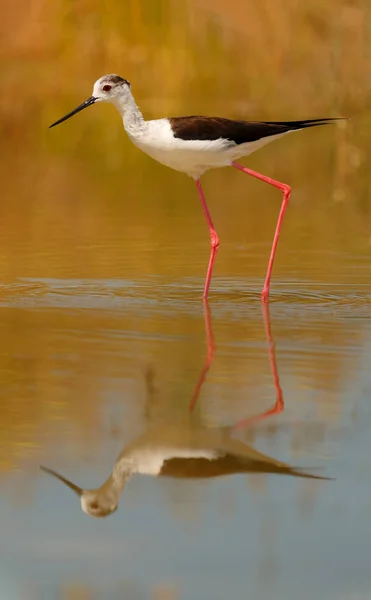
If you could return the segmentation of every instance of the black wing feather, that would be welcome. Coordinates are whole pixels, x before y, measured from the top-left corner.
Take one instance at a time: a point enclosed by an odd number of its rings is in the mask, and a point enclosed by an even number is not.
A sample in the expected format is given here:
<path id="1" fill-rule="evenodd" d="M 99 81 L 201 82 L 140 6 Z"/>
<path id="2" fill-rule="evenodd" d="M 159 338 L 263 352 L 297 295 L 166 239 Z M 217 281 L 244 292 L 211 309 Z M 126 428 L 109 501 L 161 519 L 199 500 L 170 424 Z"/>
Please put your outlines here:
<path id="1" fill-rule="evenodd" d="M 251 121 L 240 121 L 217 117 L 192 116 L 170 118 L 169 120 L 175 137 L 184 140 L 216 140 L 222 138 L 233 142 L 237 145 L 256 141 L 263 138 L 305 128 L 327 124 L 339 121 L 339 118 L 312 119 L 307 120 L 279 122 Z"/>

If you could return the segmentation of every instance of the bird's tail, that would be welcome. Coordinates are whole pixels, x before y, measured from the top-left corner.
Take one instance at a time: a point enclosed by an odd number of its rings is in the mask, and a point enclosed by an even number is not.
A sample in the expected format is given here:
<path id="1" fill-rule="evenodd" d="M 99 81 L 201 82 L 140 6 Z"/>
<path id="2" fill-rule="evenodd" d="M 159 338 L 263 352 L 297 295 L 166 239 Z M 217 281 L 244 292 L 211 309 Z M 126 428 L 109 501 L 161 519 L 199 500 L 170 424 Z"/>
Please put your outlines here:
<path id="1" fill-rule="evenodd" d="M 281 472 L 279 473 L 290 475 L 296 477 L 313 479 L 320 480 L 325 480 L 334 481 L 335 479 L 331 477 L 322 476 L 311 473 L 308 473 L 306 469 L 305 470 L 301 468 L 288 467 L 287 469 L 282 469 L 277 471 L 277 473 Z"/>
<path id="2" fill-rule="evenodd" d="M 264 123 L 271 125 L 280 125 L 286 127 L 290 130 L 296 130 L 311 127 L 329 124 L 334 124 L 342 121 L 351 120 L 348 118 L 344 117 L 338 117 L 334 118 L 311 119 L 296 121 L 267 122 Z"/>
<path id="3" fill-rule="evenodd" d="M 289 476 L 303 478 L 321 480 L 334 480 L 334 478 L 324 476 L 309 472 L 307 471 L 317 471 L 321 469 L 317 467 L 312 469 L 308 467 L 294 467 L 278 461 L 276 462 L 261 460 L 257 460 L 253 461 L 249 458 L 241 457 L 239 464 L 241 468 L 234 472 L 259 473 L 263 473 Z"/>

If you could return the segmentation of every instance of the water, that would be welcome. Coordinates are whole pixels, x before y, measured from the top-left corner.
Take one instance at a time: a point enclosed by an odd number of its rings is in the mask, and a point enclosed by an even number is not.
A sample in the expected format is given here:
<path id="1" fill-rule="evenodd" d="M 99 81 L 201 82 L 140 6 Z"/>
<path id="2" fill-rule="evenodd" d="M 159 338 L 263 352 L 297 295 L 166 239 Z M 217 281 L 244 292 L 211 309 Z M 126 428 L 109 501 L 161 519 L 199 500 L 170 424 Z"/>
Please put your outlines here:
<path id="1" fill-rule="evenodd" d="M 3 593 L 7 600 L 92 599 L 214 600 L 250 596 L 260 599 L 369 598 L 370 592 L 369 550 L 371 497 L 370 320 L 370 212 L 369 185 L 368 34 L 363 25 L 371 15 L 365 2 L 339 3 L 335 29 L 329 28 L 326 7 L 294 3 L 279 12 L 273 0 L 258 11 L 251 2 L 162 2 L 134 1 L 119 6 L 109 2 L 102 18 L 99 6 L 38 5 L 14 37 L 14 7 L 3 7 L 1 46 L 5 59 L 0 102 L 2 200 L 0 204 L 0 465 L 1 573 Z M 207 229 L 193 181 L 150 160 L 129 144 L 114 109 L 97 105 L 49 132 L 48 124 L 90 96 L 93 82 L 106 72 L 116 72 L 131 80 L 134 92 L 145 115 L 200 113 L 271 120 L 350 115 L 353 120 L 344 127 L 324 127 L 289 135 L 249 157 L 248 165 L 293 187 L 274 266 L 269 311 L 265 313 L 259 301 L 281 199 L 279 192 L 230 168 L 207 173 L 203 185 L 220 241 L 208 307 L 201 302 L 209 249 Z M 77 495 L 37 468 L 42 463 L 87 489 L 98 487 L 107 479 L 120 453 L 131 444 L 152 440 L 148 459 L 154 462 L 169 435 L 203 444 L 226 431 L 231 438 L 276 460 L 333 480 L 323 481 L 257 472 L 244 472 L 188 479 L 193 462 L 177 464 L 172 477 L 134 475 L 122 492 L 116 513 L 98 520 L 83 513 Z"/>

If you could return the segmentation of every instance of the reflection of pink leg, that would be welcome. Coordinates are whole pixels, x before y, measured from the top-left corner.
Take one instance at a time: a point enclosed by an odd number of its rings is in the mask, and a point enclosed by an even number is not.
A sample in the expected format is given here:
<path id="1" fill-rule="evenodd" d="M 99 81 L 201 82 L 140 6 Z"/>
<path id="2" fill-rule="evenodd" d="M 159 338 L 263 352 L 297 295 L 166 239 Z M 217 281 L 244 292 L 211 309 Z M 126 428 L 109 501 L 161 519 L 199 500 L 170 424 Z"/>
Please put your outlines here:
<path id="1" fill-rule="evenodd" d="M 234 427 L 234 429 L 240 429 L 274 414 L 278 414 L 284 410 L 284 402 L 282 390 L 280 385 L 275 353 L 275 346 L 271 331 L 269 308 L 267 304 L 263 304 L 263 313 L 266 336 L 268 344 L 270 362 L 276 393 L 276 400 L 274 406 L 270 409 L 259 415 L 239 421 Z"/>
<path id="2" fill-rule="evenodd" d="M 290 186 L 263 175 L 233 161 L 232 166 L 241 171 L 265 182 L 281 190 L 283 194 L 283 199 L 276 227 L 266 276 L 261 298 L 262 302 L 267 302 L 269 294 L 271 277 L 275 255 L 279 237 L 285 212 L 289 201 L 291 190 Z"/>
<path id="3" fill-rule="evenodd" d="M 202 206 L 207 222 L 209 228 L 211 244 L 211 250 L 207 272 L 204 289 L 203 297 L 207 298 L 211 280 L 213 268 L 214 263 L 219 245 L 219 239 L 214 227 L 211 217 L 201 185 L 200 180 L 196 179 L 196 184 Z"/>
<path id="4" fill-rule="evenodd" d="M 205 328 L 207 344 L 207 355 L 193 394 L 190 403 L 189 407 L 189 411 L 192 412 L 195 406 L 201 389 L 214 358 L 215 349 L 214 338 L 212 329 L 212 325 L 211 312 L 207 301 L 205 298 L 204 303 L 204 308 Z"/>

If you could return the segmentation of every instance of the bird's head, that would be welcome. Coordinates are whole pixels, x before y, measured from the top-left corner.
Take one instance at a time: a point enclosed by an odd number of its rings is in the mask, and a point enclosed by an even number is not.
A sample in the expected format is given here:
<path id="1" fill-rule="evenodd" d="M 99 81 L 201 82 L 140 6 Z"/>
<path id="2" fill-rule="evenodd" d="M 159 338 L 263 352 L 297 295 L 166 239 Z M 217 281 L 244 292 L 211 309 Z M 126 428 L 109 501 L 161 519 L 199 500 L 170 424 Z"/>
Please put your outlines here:
<path id="1" fill-rule="evenodd" d="M 73 110 L 52 124 L 50 128 L 55 126 L 63 122 L 79 112 L 97 102 L 108 102 L 114 104 L 116 104 L 119 100 L 121 104 L 125 104 L 125 100 L 131 95 L 130 84 L 127 80 L 115 74 L 109 74 L 98 79 L 94 84 L 92 96 Z"/>
<path id="2" fill-rule="evenodd" d="M 47 467 L 40 466 L 41 470 L 59 480 L 77 494 L 80 498 L 81 507 L 83 512 L 94 517 L 105 517 L 116 511 L 118 507 L 116 499 L 109 494 L 102 493 L 102 489 L 92 490 L 86 490 L 76 485 L 57 472 Z"/>
<path id="3" fill-rule="evenodd" d="M 106 75 L 98 79 L 95 83 L 93 89 L 93 96 L 96 101 L 101 101 L 114 103 L 117 97 L 124 98 L 130 91 L 130 83 L 125 79 L 115 74 L 109 74 L 111 75 Z"/>

